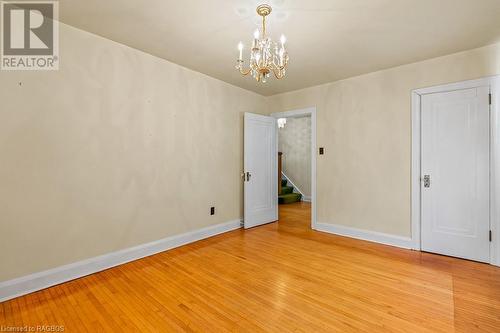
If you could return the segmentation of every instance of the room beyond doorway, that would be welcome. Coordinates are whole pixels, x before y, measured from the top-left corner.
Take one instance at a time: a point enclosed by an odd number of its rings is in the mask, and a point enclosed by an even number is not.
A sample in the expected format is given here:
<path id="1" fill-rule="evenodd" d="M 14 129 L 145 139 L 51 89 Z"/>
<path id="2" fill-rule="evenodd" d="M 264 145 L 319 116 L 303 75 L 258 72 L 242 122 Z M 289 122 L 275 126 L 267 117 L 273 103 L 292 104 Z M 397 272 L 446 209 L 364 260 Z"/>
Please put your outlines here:
<path id="1" fill-rule="evenodd" d="M 307 115 L 302 117 L 279 118 L 283 121 L 278 120 L 278 144 L 279 164 L 281 167 L 279 174 L 281 181 L 279 191 L 279 203 L 284 204 L 302 201 L 310 202 L 311 198 L 311 136 L 311 116 Z"/>
<path id="2" fill-rule="evenodd" d="M 309 215 L 310 227 L 315 230 L 316 216 L 316 108 L 311 108 L 275 113 L 270 115 L 276 119 L 280 128 L 277 134 L 277 138 L 281 161 L 278 168 L 279 180 L 278 199 L 280 203 L 280 215 L 282 211 L 281 206 L 293 204 L 296 211 L 307 206 Z"/>

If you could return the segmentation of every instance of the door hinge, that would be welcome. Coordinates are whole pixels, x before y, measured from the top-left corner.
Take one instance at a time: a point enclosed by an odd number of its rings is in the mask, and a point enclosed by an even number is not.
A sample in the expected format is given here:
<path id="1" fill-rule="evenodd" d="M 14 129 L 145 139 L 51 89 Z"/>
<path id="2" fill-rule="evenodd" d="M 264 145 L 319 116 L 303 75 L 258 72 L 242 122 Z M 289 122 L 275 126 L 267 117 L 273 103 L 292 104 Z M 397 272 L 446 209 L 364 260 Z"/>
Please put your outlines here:
<path id="1" fill-rule="evenodd" d="M 493 231 L 489 230 L 489 241 L 492 242 L 492 232 Z"/>
<path id="2" fill-rule="evenodd" d="M 489 105 L 492 105 L 492 95 L 490 92 L 489 97 Z"/>
<path id="3" fill-rule="evenodd" d="M 423 179 L 424 187 L 425 188 L 430 188 L 431 184 L 431 180 L 430 175 L 424 175 Z"/>

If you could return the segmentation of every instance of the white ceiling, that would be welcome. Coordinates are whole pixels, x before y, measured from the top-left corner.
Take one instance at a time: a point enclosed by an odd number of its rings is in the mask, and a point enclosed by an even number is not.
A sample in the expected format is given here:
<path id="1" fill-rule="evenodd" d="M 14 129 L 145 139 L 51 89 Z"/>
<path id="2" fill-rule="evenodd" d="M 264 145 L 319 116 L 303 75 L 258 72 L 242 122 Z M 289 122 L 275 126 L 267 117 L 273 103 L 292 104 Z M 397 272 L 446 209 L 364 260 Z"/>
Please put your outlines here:
<path id="1" fill-rule="evenodd" d="M 60 0 L 60 16 L 62 22 L 108 38 L 249 90 L 265 95 L 269 95 L 303 88 L 378 70 L 491 44 L 500 40 L 500 0 L 261 0 L 150 0 L 146 1 L 130 0 Z M 250 77 L 241 77 L 234 67 L 237 56 L 237 43 L 241 40 L 248 45 L 253 32 L 260 22 L 255 12 L 256 6 L 263 2 L 271 4 L 274 9 L 268 20 L 268 31 L 275 40 L 283 33 L 287 36 L 290 56 L 290 63 L 287 77 L 281 81 L 271 80 L 267 84 L 258 83 Z"/>

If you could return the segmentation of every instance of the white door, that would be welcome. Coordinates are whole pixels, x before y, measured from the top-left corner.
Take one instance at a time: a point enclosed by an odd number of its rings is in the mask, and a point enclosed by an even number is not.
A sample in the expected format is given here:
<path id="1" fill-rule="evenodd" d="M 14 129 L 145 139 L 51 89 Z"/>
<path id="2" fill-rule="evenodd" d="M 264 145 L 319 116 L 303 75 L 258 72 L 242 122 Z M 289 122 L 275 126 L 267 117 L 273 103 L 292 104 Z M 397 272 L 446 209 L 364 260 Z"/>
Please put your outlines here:
<path id="1" fill-rule="evenodd" d="M 421 163 L 422 223 L 421 248 L 425 251 L 484 262 L 489 262 L 489 233 L 490 227 L 489 216 L 490 130 L 489 99 L 489 87 L 479 87 L 477 88 L 430 94 L 422 96 L 422 159 Z"/>
<path id="2" fill-rule="evenodd" d="M 278 170 L 277 161 L 277 157 L 276 118 L 248 113 L 245 113 L 244 128 L 244 227 L 249 228 L 278 220 L 278 211 L 277 174 Z"/>

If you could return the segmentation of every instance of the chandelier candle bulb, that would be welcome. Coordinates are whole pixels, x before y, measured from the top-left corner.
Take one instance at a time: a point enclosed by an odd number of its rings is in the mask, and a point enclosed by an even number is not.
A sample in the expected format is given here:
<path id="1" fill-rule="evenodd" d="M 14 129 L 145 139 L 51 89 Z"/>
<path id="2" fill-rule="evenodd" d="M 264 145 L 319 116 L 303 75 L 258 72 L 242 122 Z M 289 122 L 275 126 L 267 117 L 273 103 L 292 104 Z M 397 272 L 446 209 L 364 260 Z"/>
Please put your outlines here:
<path id="1" fill-rule="evenodd" d="M 241 62 L 243 58 L 242 57 L 243 47 L 244 47 L 242 42 L 239 42 L 238 46 L 239 54 L 239 59 Z"/>
<path id="2" fill-rule="evenodd" d="M 259 29 L 255 30 L 254 34 L 254 38 L 252 46 L 252 49 L 258 49 L 259 32 L 258 30 Z"/>

